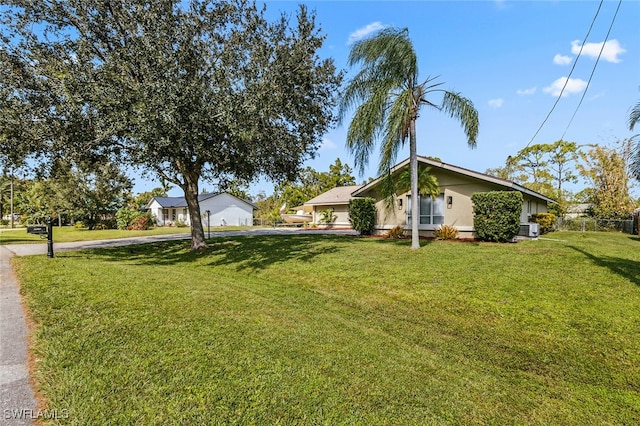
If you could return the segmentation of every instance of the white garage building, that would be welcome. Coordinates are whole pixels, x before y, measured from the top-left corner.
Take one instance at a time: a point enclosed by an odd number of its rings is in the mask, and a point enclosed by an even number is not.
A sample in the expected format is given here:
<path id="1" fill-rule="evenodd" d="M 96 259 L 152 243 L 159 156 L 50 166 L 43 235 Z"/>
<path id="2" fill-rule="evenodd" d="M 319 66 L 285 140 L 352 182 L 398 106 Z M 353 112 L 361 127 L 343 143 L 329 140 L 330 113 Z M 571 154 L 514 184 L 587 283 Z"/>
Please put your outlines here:
<path id="1" fill-rule="evenodd" d="M 208 218 L 211 226 L 253 226 L 253 213 L 257 208 L 254 204 L 246 200 L 241 199 L 228 193 L 223 192 L 219 193 L 199 194 L 198 199 L 203 220 L 203 225 L 207 225 Z M 187 204 L 184 197 L 154 197 L 146 206 L 147 210 L 151 212 L 155 218 L 157 226 L 170 226 L 180 222 L 190 226 L 190 217 Z"/>

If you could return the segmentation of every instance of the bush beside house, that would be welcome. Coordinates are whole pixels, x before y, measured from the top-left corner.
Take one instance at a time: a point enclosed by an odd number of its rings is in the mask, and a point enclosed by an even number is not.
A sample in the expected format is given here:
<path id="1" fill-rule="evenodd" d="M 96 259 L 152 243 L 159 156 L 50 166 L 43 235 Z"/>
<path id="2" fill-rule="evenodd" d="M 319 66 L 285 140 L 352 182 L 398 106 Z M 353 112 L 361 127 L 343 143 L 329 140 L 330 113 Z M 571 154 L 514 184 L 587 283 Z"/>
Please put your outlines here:
<path id="1" fill-rule="evenodd" d="M 349 220 L 354 230 L 358 231 L 362 235 L 371 235 L 375 229 L 377 213 L 375 205 L 375 200 L 372 198 L 366 197 L 364 198 L 354 198 L 349 201 Z"/>
<path id="2" fill-rule="evenodd" d="M 516 191 L 493 191 L 489 192 L 474 193 L 471 198 L 473 204 L 474 226 L 477 238 L 485 241 L 506 242 L 511 240 L 519 233 L 520 227 L 520 217 L 523 201 L 523 197 L 521 193 Z"/>
<path id="3" fill-rule="evenodd" d="M 531 222 L 539 224 L 540 230 L 540 234 L 544 234 L 555 230 L 557 217 L 552 213 L 538 213 L 531 215 Z"/>

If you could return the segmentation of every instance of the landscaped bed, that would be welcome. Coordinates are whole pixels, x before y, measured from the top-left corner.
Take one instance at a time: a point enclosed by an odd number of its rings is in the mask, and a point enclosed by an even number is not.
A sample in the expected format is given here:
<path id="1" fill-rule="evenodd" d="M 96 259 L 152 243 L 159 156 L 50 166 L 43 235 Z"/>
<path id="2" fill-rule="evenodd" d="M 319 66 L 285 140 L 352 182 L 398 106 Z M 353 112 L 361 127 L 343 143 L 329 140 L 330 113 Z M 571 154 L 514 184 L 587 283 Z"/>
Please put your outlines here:
<path id="1" fill-rule="evenodd" d="M 640 238 L 616 233 L 556 233 L 543 240 L 504 244 L 423 241 L 421 250 L 411 251 L 407 241 L 306 234 L 211 239 L 209 249 L 191 253 L 187 241 L 58 254 L 52 260 L 43 256 L 14 259 L 33 323 L 33 370 L 44 408 L 69 414 L 57 422 L 72 424 L 456 424 L 633 424 L 640 419 Z"/>

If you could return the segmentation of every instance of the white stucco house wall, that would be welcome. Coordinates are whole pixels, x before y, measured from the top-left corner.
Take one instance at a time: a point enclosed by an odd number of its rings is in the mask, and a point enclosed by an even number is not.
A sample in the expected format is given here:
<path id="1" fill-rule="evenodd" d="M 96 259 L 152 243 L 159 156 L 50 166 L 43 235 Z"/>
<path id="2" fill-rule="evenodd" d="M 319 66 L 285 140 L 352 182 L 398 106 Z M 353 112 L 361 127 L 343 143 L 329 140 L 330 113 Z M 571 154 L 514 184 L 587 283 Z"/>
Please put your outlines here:
<path id="1" fill-rule="evenodd" d="M 253 226 L 253 214 L 257 207 L 252 203 L 227 193 L 217 193 L 199 194 L 198 199 L 204 226 Z M 147 204 L 146 209 L 151 212 L 155 219 L 157 226 L 170 226 L 181 221 L 190 227 L 190 217 L 185 197 L 155 197 Z"/>

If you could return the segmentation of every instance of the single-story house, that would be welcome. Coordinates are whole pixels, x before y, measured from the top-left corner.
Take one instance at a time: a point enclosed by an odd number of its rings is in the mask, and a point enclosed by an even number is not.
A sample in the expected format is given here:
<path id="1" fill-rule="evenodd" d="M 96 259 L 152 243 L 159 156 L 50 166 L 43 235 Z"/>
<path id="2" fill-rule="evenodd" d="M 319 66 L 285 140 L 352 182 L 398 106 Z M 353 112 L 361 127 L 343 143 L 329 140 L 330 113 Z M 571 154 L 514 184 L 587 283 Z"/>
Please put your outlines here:
<path id="1" fill-rule="evenodd" d="M 419 166 L 429 166 L 431 174 L 437 178 L 441 194 L 434 199 L 430 196 L 420 197 L 418 204 L 419 208 L 419 231 L 421 236 L 433 237 L 435 229 L 444 224 L 458 228 L 460 238 L 474 237 L 473 208 L 471 197 L 474 193 L 494 191 L 519 191 L 523 196 L 523 204 L 520 218 L 522 231 L 527 235 L 531 214 L 547 212 L 547 203 L 556 203 L 552 199 L 511 181 L 419 156 L 418 158 Z M 348 199 L 356 197 L 370 197 L 375 199 L 377 211 L 376 234 L 383 234 L 397 226 L 402 226 L 410 233 L 412 203 L 410 191 L 394 196 L 393 209 L 388 209 L 385 201 L 378 191 L 379 178 L 359 187 L 344 187 L 344 190 L 332 190 L 313 199 L 315 211 L 333 208 L 340 213 L 340 223 L 348 223 Z M 394 167 L 391 171 L 394 175 L 409 166 L 409 158 Z M 335 194 L 336 203 L 331 205 L 331 194 Z"/>
<path id="2" fill-rule="evenodd" d="M 225 192 L 219 193 L 210 193 L 197 195 L 204 226 L 253 226 L 253 214 L 257 207 L 253 203 Z M 190 218 L 186 201 L 184 197 L 153 197 L 146 207 L 154 216 L 158 226 L 169 226 L 179 222 L 190 225 Z"/>
<path id="3" fill-rule="evenodd" d="M 592 205 L 588 203 L 579 203 L 581 204 L 576 204 L 568 206 L 566 212 L 564 216 L 565 219 L 570 219 L 579 217 L 588 216 L 589 212 L 592 207 Z"/>
<path id="4" fill-rule="evenodd" d="M 308 201 L 304 204 L 305 210 L 312 212 L 312 223 L 321 224 L 323 217 L 323 211 L 332 210 L 333 218 L 330 225 L 334 227 L 351 227 L 349 220 L 348 208 L 349 202 L 353 197 L 352 193 L 361 188 L 363 185 L 357 185 L 353 186 L 346 186 L 334 188 Z"/>

